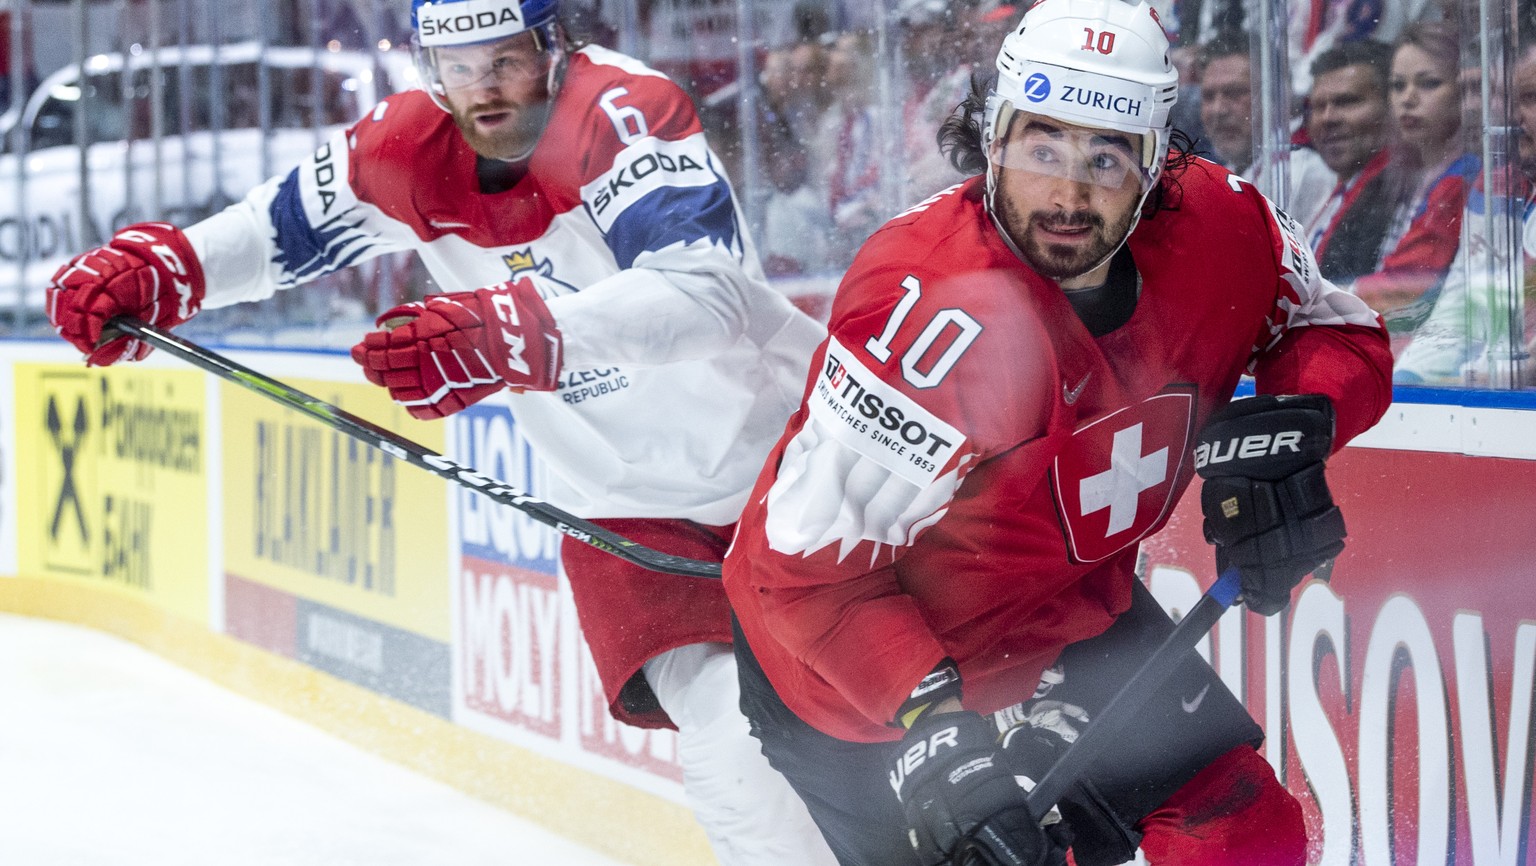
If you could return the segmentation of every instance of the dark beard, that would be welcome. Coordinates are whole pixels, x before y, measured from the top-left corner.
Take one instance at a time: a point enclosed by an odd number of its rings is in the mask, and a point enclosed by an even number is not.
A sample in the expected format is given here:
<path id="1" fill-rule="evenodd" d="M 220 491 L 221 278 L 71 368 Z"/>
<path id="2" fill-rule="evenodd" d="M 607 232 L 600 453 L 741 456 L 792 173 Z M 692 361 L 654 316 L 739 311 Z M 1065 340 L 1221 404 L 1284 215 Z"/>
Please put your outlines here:
<path id="1" fill-rule="evenodd" d="M 1127 213 L 1115 226 L 1108 226 L 1103 218 L 1096 214 L 1085 212 L 1070 214 L 1063 211 L 1033 211 L 1026 218 L 1011 201 L 999 195 L 1000 203 L 999 213 L 1003 227 L 1029 265 L 1040 274 L 1059 282 L 1083 275 L 1104 262 L 1123 241 L 1130 228 L 1132 213 Z M 1033 230 L 1038 222 L 1056 228 L 1073 228 L 1087 226 L 1092 227 L 1092 242 L 1085 246 L 1045 243 L 1038 240 Z"/>
<path id="2" fill-rule="evenodd" d="M 502 105 L 489 105 L 475 106 L 463 113 L 453 112 L 454 120 L 466 141 L 477 154 L 490 159 L 511 160 L 525 157 L 538 141 L 548 121 L 552 106 L 552 100 L 546 100 L 538 104 L 518 109 Z M 501 130 L 491 135 L 481 134 L 471 116 L 487 110 L 501 110 L 514 112 L 516 117 L 510 129 Z"/>

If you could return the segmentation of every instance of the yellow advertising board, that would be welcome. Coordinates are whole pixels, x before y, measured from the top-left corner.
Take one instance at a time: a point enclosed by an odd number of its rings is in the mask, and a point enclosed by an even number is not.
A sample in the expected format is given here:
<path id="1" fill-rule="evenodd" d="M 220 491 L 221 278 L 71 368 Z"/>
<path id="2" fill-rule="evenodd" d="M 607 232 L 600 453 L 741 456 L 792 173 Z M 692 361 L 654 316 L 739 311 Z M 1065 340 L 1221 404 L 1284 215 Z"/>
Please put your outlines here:
<path id="1" fill-rule="evenodd" d="M 450 635 L 449 605 L 448 482 L 387 455 L 260 395 L 228 383 L 221 383 L 225 563 L 227 574 L 311 602 L 446 643 Z M 444 425 L 417 421 L 388 399 L 386 392 L 371 385 L 295 379 L 293 386 L 439 452 L 443 449 Z"/>
<path id="2" fill-rule="evenodd" d="M 77 364 L 18 363 L 14 366 L 18 502 L 29 504 L 18 512 L 18 571 L 24 575 L 78 581 L 150 597 L 159 606 L 202 623 L 208 620 L 208 521 L 206 392 L 201 372 L 124 367 L 89 369 Z"/>

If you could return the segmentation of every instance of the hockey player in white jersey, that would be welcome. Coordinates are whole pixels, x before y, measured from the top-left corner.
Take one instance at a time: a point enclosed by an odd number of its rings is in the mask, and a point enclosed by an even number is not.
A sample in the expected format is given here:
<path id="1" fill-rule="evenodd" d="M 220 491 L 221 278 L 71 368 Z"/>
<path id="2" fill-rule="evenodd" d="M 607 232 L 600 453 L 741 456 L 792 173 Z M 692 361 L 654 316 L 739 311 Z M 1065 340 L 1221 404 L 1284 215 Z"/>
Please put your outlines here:
<path id="1" fill-rule="evenodd" d="M 546 499 L 651 547 L 694 558 L 722 559 L 735 522 L 766 454 L 798 401 L 805 370 L 823 329 L 766 284 L 730 186 L 685 93 L 639 61 L 599 47 L 572 45 L 557 17 L 557 0 L 413 0 L 416 51 L 425 89 L 392 96 L 289 173 L 272 179 L 234 206 L 184 230 L 161 222 L 130 226 L 60 270 L 48 292 L 49 314 L 60 333 L 98 365 L 143 358 L 149 347 L 125 337 L 99 345 L 105 321 L 122 313 L 171 328 L 203 309 L 256 300 L 386 252 L 415 250 L 444 293 L 390 310 L 352 352 L 367 376 L 420 418 L 441 418 L 485 398 L 505 399 L 554 480 Z M 635 725 L 678 727 L 685 791 L 721 862 L 727 866 L 816 866 L 833 860 L 799 800 L 765 761 L 740 712 L 728 608 L 719 582 L 652 573 L 568 540 L 561 555 L 613 716 Z"/>

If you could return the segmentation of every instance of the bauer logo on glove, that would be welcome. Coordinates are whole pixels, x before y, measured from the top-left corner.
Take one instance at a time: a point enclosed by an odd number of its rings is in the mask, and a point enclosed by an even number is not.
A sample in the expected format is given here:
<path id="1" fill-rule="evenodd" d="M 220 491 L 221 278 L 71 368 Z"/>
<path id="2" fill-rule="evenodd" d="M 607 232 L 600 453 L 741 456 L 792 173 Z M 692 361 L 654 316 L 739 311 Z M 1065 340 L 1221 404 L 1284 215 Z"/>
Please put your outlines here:
<path id="1" fill-rule="evenodd" d="M 1262 395 L 1229 404 L 1216 412 L 1199 435 L 1195 455 L 1196 472 L 1204 479 L 1201 495 L 1206 539 L 1216 546 L 1218 570 L 1240 569 L 1243 601 L 1253 611 L 1269 616 L 1289 605 L 1291 591 L 1302 579 L 1343 550 L 1345 534 L 1343 519 L 1326 484 L 1324 465 L 1333 441 L 1334 409 L 1328 398 L 1320 395 L 1282 396 Z"/>

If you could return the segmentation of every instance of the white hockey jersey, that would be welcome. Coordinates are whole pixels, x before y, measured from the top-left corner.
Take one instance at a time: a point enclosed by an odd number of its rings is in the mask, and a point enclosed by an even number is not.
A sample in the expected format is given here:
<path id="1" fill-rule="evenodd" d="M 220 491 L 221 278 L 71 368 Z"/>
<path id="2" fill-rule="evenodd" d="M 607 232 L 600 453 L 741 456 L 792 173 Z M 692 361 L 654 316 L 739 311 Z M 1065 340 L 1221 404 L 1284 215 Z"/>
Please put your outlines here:
<path id="1" fill-rule="evenodd" d="M 207 309 L 257 299 L 384 253 L 415 250 L 443 291 L 469 290 L 532 274 L 564 336 L 564 369 L 558 391 L 506 395 L 522 431 L 552 471 L 548 500 L 582 517 L 672 517 L 719 525 L 734 522 L 767 453 L 798 403 L 807 365 L 825 331 L 766 283 L 728 181 L 687 96 L 665 76 L 624 55 L 590 45 L 573 53 L 546 130 L 521 179 L 505 191 L 483 192 L 477 175 L 477 158 L 450 118 L 420 90 L 392 96 L 285 176 L 273 178 L 235 205 L 186 230 L 207 275 Z"/>

